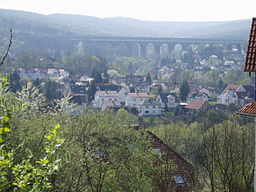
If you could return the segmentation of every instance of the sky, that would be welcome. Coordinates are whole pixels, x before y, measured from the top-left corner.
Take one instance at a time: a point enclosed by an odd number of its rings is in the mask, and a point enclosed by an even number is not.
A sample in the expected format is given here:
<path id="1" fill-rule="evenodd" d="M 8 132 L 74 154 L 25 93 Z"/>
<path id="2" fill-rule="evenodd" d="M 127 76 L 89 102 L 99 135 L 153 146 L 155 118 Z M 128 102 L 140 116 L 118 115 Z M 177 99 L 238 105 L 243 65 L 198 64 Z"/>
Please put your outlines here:
<path id="1" fill-rule="evenodd" d="M 125 17 L 134 18 L 142 20 L 159 21 L 225 21 L 243 19 L 251 19 L 252 17 L 256 17 L 256 0 L 67 0 L 0 0 L 0 8 L 7 9 L 21 10 L 44 14 L 62 13 L 71 14 L 76 14 L 100 17 L 100 18 L 111 17 Z"/>

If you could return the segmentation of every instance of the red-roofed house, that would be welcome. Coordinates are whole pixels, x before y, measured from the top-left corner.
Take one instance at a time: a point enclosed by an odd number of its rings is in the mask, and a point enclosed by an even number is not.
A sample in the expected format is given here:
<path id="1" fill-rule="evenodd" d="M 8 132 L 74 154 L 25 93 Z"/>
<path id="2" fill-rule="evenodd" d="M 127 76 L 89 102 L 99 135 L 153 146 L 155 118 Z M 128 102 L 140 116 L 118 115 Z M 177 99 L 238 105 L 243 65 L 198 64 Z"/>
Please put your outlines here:
<path id="1" fill-rule="evenodd" d="M 203 100 L 194 100 L 186 106 L 185 107 L 185 108 L 195 110 L 205 110 L 210 106 L 208 102 L 209 101 Z"/>
<path id="2" fill-rule="evenodd" d="M 233 104 L 239 106 L 244 106 L 249 103 L 252 102 L 252 96 L 253 96 L 250 92 L 252 91 L 248 91 L 246 87 L 247 86 L 237 85 L 228 85 L 222 93 L 222 94 L 218 96 L 217 101 L 222 104 L 226 105 Z"/>

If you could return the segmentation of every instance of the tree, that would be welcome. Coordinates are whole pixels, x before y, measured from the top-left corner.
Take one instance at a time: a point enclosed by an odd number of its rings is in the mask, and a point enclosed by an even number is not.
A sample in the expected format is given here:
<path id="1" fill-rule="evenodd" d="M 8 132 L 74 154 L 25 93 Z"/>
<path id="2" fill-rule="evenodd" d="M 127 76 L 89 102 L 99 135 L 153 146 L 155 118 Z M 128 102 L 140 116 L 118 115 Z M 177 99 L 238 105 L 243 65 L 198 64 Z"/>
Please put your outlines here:
<path id="1" fill-rule="evenodd" d="M 93 101 L 94 99 L 95 94 L 97 90 L 95 83 L 95 81 L 91 81 L 93 82 L 89 85 L 88 92 L 88 98 L 89 102 Z"/>
<path id="2" fill-rule="evenodd" d="M 61 98 L 62 96 L 58 90 L 57 87 L 58 89 L 58 83 L 57 83 L 54 81 L 50 80 L 46 82 L 43 88 L 43 92 L 47 99 L 51 101 L 58 98 Z"/>
<path id="3" fill-rule="evenodd" d="M 148 73 L 146 77 L 146 83 L 150 85 L 151 85 L 152 81 L 150 74 Z"/>
<path id="4" fill-rule="evenodd" d="M 0 191 L 46 191 L 52 188 L 52 182 L 51 177 L 57 169 L 58 171 L 60 160 L 57 160 L 55 155 L 57 148 L 61 145 L 63 140 L 59 137 L 58 133 L 59 125 L 55 126 L 50 132 L 51 133 L 45 135 L 48 142 L 42 142 L 44 152 L 42 153 L 40 158 L 35 157 L 29 148 L 25 147 L 23 142 L 17 142 L 13 137 L 17 136 L 17 128 L 14 129 L 13 125 L 14 121 L 13 117 L 18 113 L 24 114 L 26 110 L 24 103 L 21 102 L 21 100 L 14 97 L 8 93 L 6 87 L 8 83 L 7 78 L 1 78 L 0 80 L 1 84 L 0 89 L 0 101 L 1 99 L 0 108 L 1 121 L 0 136 L 0 152 L 1 156 L 0 161 Z M 20 151 L 23 151 L 22 156 L 18 155 Z M 24 137 L 18 138 L 24 140 Z M 36 128 L 34 126 L 32 130 Z M 15 131 L 15 134 L 12 132 Z M 22 147 L 20 144 L 22 143 Z"/>
<path id="5" fill-rule="evenodd" d="M 237 192 L 241 191 L 245 191 L 247 192 L 252 191 L 253 175 L 253 170 L 252 166 L 253 158 L 251 154 L 253 150 L 253 145 L 251 141 L 253 140 L 252 134 L 253 128 L 241 126 L 235 121 L 226 121 L 220 124 L 216 124 L 206 131 L 203 135 L 202 146 L 201 148 L 202 152 L 203 157 L 204 156 L 202 165 L 208 176 L 210 182 L 209 184 L 211 191 Z"/>
<path id="6" fill-rule="evenodd" d="M 21 86 L 19 74 L 18 75 L 17 71 L 13 71 L 15 72 L 11 73 L 10 78 L 10 88 L 12 92 L 16 93 L 16 92 L 21 90 Z"/>
<path id="7" fill-rule="evenodd" d="M 56 184 L 57 190 L 66 191 L 74 191 L 79 192 L 86 191 L 90 192 L 113 191 L 150 191 L 153 187 L 151 178 L 153 166 L 155 161 L 155 157 L 149 145 L 150 144 L 145 135 L 139 131 L 129 127 L 128 125 L 133 123 L 133 118 L 130 114 L 123 110 L 121 110 L 116 114 L 112 111 L 107 111 L 101 112 L 89 111 L 85 114 L 75 117 L 70 126 L 65 129 L 66 140 L 69 144 L 64 149 L 68 155 L 69 159 L 65 167 L 61 171 L 63 172 L 57 177 Z"/>
<path id="8" fill-rule="evenodd" d="M 100 73 L 98 72 L 99 71 L 93 70 L 91 75 L 92 79 L 93 77 L 94 79 L 95 84 L 101 83 L 102 81 L 102 77 Z"/>
<path id="9" fill-rule="evenodd" d="M 184 101 L 182 102 L 186 101 L 186 99 L 190 91 L 189 88 L 188 82 L 186 81 L 184 81 L 181 86 L 180 89 L 180 97 L 181 101 Z"/>

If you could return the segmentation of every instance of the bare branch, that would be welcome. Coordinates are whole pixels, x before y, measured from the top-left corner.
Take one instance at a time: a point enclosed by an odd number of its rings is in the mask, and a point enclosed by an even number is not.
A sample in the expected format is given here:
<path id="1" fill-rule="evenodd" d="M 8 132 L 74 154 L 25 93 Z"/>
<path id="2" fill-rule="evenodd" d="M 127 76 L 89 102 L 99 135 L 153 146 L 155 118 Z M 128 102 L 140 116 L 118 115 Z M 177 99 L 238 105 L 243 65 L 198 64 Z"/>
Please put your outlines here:
<path id="1" fill-rule="evenodd" d="M 12 42 L 13 34 L 12 33 L 12 29 L 10 29 L 10 39 L 8 47 L 5 54 L 4 55 L 0 63 L 0 66 L 4 64 L 4 62 L 8 55 Z"/>

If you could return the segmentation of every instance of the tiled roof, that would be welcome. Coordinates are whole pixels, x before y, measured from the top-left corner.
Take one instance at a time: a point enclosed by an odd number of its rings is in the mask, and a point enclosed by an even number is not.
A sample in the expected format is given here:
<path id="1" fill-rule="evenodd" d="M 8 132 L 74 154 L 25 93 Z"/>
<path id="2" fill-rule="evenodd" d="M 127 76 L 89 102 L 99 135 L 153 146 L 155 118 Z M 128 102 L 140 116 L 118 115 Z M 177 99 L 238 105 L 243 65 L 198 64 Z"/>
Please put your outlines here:
<path id="1" fill-rule="evenodd" d="M 193 109 L 197 110 L 202 108 L 206 103 L 209 103 L 205 100 L 200 100 L 202 99 L 198 100 L 194 100 L 185 107 L 186 108 Z"/>
<path id="2" fill-rule="evenodd" d="M 107 107 L 121 107 L 122 106 L 120 102 L 112 101 L 105 101 L 107 102 L 103 102 L 103 106 L 104 105 Z"/>
<path id="3" fill-rule="evenodd" d="M 248 45 L 248 47 L 246 59 L 244 71 L 247 72 L 256 72 L 256 18 L 253 18 L 252 21 L 251 30 Z"/>
<path id="4" fill-rule="evenodd" d="M 238 111 L 237 113 L 242 115 L 255 116 L 256 116 L 256 102 L 252 102 L 254 103 L 251 103 L 247 105 L 243 108 Z"/>
<path id="5" fill-rule="evenodd" d="M 102 96 L 107 97 L 117 97 L 118 95 L 116 91 L 98 91 L 95 93 L 99 96 L 104 97 Z"/>
<path id="6" fill-rule="evenodd" d="M 127 95 L 133 98 L 148 98 L 149 97 L 147 93 L 139 92 L 141 93 L 128 93 Z"/>
<path id="7" fill-rule="evenodd" d="M 226 88 L 225 90 L 235 90 L 239 88 L 241 86 L 239 85 L 235 85 L 229 84 Z"/>

